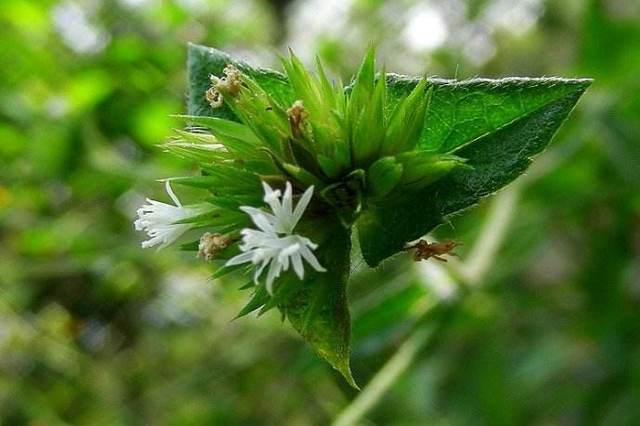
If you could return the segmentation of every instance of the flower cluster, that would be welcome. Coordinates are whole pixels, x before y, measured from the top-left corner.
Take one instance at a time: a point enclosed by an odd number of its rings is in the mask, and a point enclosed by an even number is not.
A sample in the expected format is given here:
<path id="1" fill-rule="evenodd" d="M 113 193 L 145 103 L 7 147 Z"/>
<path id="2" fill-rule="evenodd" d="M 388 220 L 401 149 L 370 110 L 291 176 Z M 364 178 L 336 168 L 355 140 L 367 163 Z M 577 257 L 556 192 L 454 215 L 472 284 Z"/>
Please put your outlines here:
<path id="1" fill-rule="evenodd" d="M 257 266 L 254 275 L 254 281 L 257 285 L 262 272 L 269 266 L 266 282 L 267 291 L 272 294 L 274 280 L 291 266 L 301 281 L 304 277 L 304 268 L 303 259 L 318 272 L 325 272 L 313 252 L 318 246 L 310 240 L 292 232 L 302 217 L 313 196 L 313 186 L 307 188 L 293 209 L 293 190 L 290 182 L 286 182 L 284 194 L 279 190 L 275 190 L 268 184 L 263 181 L 264 201 L 271 209 L 270 213 L 251 206 L 241 206 L 239 209 L 248 215 L 258 230 L 247 228 L 241 230 L 242 242 L 239 246 L 242 253 L 227 261 L 225 266 L 234 266 L 249 262 Z M 158 246 L 162 248 L 174 242 L 194 226 L 187 221 L 208 211 L 206 206 L 183 206 L 167 180 L 165 189 L 175 205 L 149 199 L 138 211 L 138 218 L 134 223 L 136 230 L 145 231 L 151 239 L 141 243 L 143 248 Z M 198 246 L 198 255 L 208 260 L 213 259 L 233 242 L 230 236 L 206 232 L 201 237 Z"/>
<path id="2" fill-rule="evenodd" d="M 198 240 L 184 245 L 198 251 L 198 255 L 206 260 L 224 262 L 222 267 L 233 268 L 246 264 L 253 268 L 253 281 L 259 286 L 264 285 L 268 294 L 274 294 L 277 280 L 289 271 L 301 280 L 305 279 L 305 265 L 318 272 L 326 271 L 315 255 L 331 237 L 313 231 L 318 216 L 335 217 L 343 229 L 349 230 L 367 205 L 379 203 L 400 193 L 423 189 L 457 167 L 464 166 L 464 160 L 453 155 L 441 154 L 418 148 L 431 95 L 425 78 L 405 96 L 395 96 L 387 90 L 387 79 L 384 72 L 376 75 L 373 48 L 365 58 L 356 77 L 348 89 L 329 80 L 319 61 L 315 75 L 308 71 L 294 55 L 282 61 L 288 89 L 274 92 L 266 90 L 256 78 L 233 64 L 226 64 L 222 77 L 210 76 L 211 87 L 203 94 L 212 108 L 209 116 L 189 116 L 190 130 L 179 132 L 177 139 L 167 144 L 167 150 L 200 163 L 202 176 L 173 179 L 176 183 L 209 190 L 208 209 L 201 206 L 182 206 L 167 182 L 167 190 L 175 206 L 151 200 L 139 210 L 135 228 L 147 232 L 150 238 L 142 247 L 167 246 L 192 229 L 205 229 Z M 230 112 L 236 120 L 217 118 L 219 108 L 224 106 L 226 117 Z M 303 215 L 309 207 L 320 214 Z M 271 211 L 263 210 L 262 203 L 266 203 Z M 305 221 L 302 233 L 298 224 Z M 261 285 L 261 278 L 266 271 L 266 278 Z"/>
<path id="3" fill-rule="evenodd" d="M 374 48 L 369 50 L 348 87 L 329 78 L 318 60 L 315 73 L 310 72 L 294 54 L 282 59 L 284 73 L 249 67 L 214 49 L 191 45 L 189 57 L 189 109 L 197 114 L 185 117 L 188 127 L 165 145 L 166 150 L 197 163 L 202 173 L 197 176 L 171 178 L 172 183 L 207 191 L 198 205 L 182 205 L 167 181 L 166 188 L 173 205 L 149 199 L 139 211 L 135 226 L 149 235 L 142 247 L 164 247 L 183 238 L 181 249 L 196 251 L 198 257 L 218 266 L 214 278 L 229 273 L 247 281 L 243 288 L 254 290 L 251 299 L 237 316 L 277 308 L 309 344 L 355 387 L 349 364 L 350 323 L 346 289 L 349 278 L 354 227 L 363 260 L 372 267 L 396 252 L 413 252 L 414 261 L 433 259 L 445 262 L 457 244 L 453 242 L 408 242 L 512 180 L 544 145 L 588 82 L 568 80 L 561 107 L 543 100 L 559 97 L 560 80 L 548 81 L 547 89 L 537 80 L 474 81 L 462 84 L 430 81 L 376 72 Z M 532 113 L 533 105 L 510 108 L 527 93 L 544 103 Z M 497 106 L 510 106 L 490 113 L 476 107 L 495 95 L 499 91 Z M 535 115 L 548 112 L 548 125 L 538 131 L 530 126 Z M 530 135 L 537 140 L 524 149 L 518 138 L 528 140 Z M 473 171 L 460 154 L 481 167 Z M 498 153 L 506 142 L 516 148 Z M 470 108 L 458 108 L 469 99 Z M 470 123 L 473 130 L 459 131 Z"/>

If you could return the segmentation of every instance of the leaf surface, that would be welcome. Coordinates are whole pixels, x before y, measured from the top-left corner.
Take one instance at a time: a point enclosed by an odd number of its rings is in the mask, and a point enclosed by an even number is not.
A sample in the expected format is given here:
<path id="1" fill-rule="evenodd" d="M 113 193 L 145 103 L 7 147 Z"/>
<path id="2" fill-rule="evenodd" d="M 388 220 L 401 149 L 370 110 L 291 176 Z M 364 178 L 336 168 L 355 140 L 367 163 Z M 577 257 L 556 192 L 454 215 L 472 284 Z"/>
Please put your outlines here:
<path id="1" fill-rule="evenodd" d="M 303 282 L 292 276 L 291 282 L 284 282 L 286 294 L 277 305 L 281 311 L 300 334 L 314 349 L 317 353 L 339 371 L 352 386 L 358 388 L 349 370 L 351 327 L 346 290 L 350 266 L 350 236 L 348 230 L 340 225 L 337 217 L 323 224 L 315 223 L 313 228 L 301 229 L 301 233 L 315 241 L 321 242 L 316 254 L 322 266 L 326 268 L 328 272 L 316 273 L 307 264 L 305 271 L 307 277 Z"/>
<path id="2" fill-rule="evenodd" d="M 591 81 L 552 79 L 512 79 L 476 82 L 444 83 L 435 91 L 427 118 L 426 129 L 419 146 L 441 152 L 455 152 L 456 156 L 466 159 L 468 167 L 456 169 L 441 180 L 421 191 L 406 193 L 384 203 L 368 205 L 357 223 L 363 256 L 369 265 L 373 266 L 402 249 L 406 242 L 421 237 L 450 216 L 474 205 L 482 198 L 491 194 L 503 187 L 525 172 L 533 157 L 543 151 Z M 465 101 L 473 103 L 476 107 L 464 106 Z"/>

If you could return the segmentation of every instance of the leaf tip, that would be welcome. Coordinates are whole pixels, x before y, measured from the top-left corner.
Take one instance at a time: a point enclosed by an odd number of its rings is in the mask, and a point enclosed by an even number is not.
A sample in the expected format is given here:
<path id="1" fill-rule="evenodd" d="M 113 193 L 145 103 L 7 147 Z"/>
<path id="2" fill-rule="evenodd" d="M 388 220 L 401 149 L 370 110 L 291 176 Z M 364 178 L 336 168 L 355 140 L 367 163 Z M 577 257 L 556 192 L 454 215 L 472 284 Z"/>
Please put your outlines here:
<path id="1" fill-rule="evenodd" d="M 348 359 L 347 359 L 343 366 L 342 366 L 336 369 L 341 373 L 341 374 L 350 386 L 359 391 L 361 390 L 361 389 L 355 380 L 352 374 Z"/>
<path id="2" fill-rule="evenodd" d="M 317 353 L 329 363 L 334 369 L 340 373 L 350 386 L 360 391 L 360 388 L 353 377 L 350 365 L 350 358 L 348 354 L 344 354 L 336 356 L 336 354 L 321 350 L 316 349 Z"/>

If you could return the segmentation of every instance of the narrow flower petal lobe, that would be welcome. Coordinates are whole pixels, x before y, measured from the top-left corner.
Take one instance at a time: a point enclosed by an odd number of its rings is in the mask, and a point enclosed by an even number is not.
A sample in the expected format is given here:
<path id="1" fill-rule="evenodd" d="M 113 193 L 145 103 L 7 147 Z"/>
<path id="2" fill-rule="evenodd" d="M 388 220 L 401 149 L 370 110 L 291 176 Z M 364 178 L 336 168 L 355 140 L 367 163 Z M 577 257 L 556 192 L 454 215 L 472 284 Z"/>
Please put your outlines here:
<path id="1" fill-rule="evenodd" d="M 272 214 L 250 206 L 242 206 L 241 210 L 249 215 L 253 223 L 257 226 L 259 230 L 245 228 L 241 231 L 242 241 L 239 247 L 242 253 L 232 258 L 225 265 L 230 266 L 251 262 L 257 268 L 254 274 L 254 279 L 256 283 L 264 270 L 269 266 L 265 285 L 269 293 L 273 294 L 275 280 L 292 265 L 295 273 L 300 279 L 304 279 L 304 266 L 303 259 L 317 271 L 322 272 L 327 271 L 321 266 L 313 251 L 318 247 L 312 241 L 292 232 L 301 218 L 313 195 L 313 185 L 303 193 L 294 210 L 293 205 L 293 189 L 290 183 L 286 183 L 284 194 L 279 190 L 275 190 L 263 181 L 264 201 L 271 208 Z"/>

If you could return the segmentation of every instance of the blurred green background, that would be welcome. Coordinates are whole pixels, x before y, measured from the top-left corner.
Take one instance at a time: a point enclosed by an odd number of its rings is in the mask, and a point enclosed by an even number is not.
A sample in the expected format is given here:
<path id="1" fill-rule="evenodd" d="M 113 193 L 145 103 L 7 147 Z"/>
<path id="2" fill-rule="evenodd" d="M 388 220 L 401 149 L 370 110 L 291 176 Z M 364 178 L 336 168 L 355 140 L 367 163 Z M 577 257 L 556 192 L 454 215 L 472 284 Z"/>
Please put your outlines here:
<path id="1" fill-rule="evenodd" d="M 356 413 L 354 423 L 366 425 L 640 425 L 640 2 L 633 0 L 448 0 L 444 1 L 320 0 L 0 0 L 0 420 L 6 425 L 108 424 L 323 425 Z M 368 396 L 366 404 L 284 324 L 275 313 L 230 322 L 248 296 L 234 282 L 210 281 L 211 267 L 188 252 L 143 250 L 131 223 L 145 196 L 167 201 L 157 178 L 197 172 L 191 165 L 165 154 L 159 146 L 181 123 L 168 116 L 184 111 L 186 43 L 190 41 L 222 48 L 256 65 L 272 66 L 289 45 L 308 63 L 319 52 L 336 75 L 350 76 L 370 40 L 375 41 L 388 71 L 453 78 L 550 75 L 592 77 L 596 81 L 546 153 L 539 158 L 529 174 L 491 200 L 436 231 L 434 236 L 462 241 L 461 261 L 444 265 L 396 258 L 378 270 L 355 273 L 350 294 L 354 324 L 353 371 Z M 407 362 L 384 386 L 367 386 L 389 359 Z M 423 321 L 431 308 L 445 302 L 459 305 L 452 319 Z M 420 336 L 423 326 L 439 328 L 435 341 Z M 179 195 L 190 202 L 199 195 L 178 187 Z M 457 297 L 459 286 L 472 289 L 467 297 Z"/>

